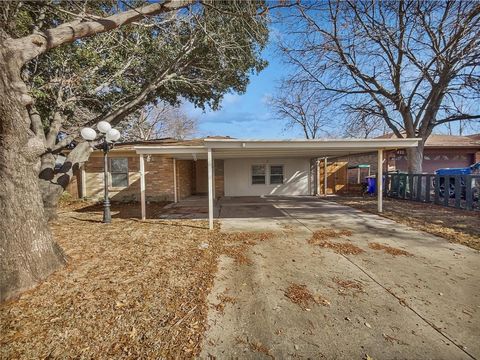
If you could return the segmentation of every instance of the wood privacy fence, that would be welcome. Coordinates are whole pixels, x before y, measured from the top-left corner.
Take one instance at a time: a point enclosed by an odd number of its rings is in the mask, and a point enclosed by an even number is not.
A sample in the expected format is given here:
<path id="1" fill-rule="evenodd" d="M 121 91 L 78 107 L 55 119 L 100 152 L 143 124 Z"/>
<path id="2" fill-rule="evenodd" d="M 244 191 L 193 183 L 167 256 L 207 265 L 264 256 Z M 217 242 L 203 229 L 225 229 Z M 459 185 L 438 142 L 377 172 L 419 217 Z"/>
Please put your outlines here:
<path id="1" fill-rule="evenodd" d="M 468 210 L 480 210 L 479 200 L 480 192 L 480 175 L 447 175 L 425 174 L 384 173 L 385 185 L 385 193 L 388 197 L 404 199 L 427 203 L 434 203 L 440 205 Z"/>

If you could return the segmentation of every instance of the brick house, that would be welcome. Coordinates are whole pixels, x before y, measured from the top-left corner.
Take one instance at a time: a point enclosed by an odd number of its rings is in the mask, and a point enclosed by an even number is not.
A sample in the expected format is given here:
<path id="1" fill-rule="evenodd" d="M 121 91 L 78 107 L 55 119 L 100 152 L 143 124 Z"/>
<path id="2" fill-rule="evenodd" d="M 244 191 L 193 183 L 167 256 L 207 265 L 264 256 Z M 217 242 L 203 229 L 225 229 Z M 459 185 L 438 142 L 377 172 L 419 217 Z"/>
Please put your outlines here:
<path id="1" fill-rule="evenodd" d="M 480 161 L 480 134 L 464 136 L 438 135 L 434 134 L 427 139 L 425 144 L 423 164 L 423 171 L 426 173 L 431 173 L 440 168 L 451 168 L 466 167 Z M 369 171 L 372 175 L 377 173 L 377 153 L 368 152 L 370 153 L 356 154 L 329 159 L 328 171 L 333 183 L 341 183 L 343 178 L 347 178 L 347 184 L 340 188 L 350 191 L 358 191 L 358 177 L 363 181 L 368 172 L 368 168 L 359 169 L 357 165 L 369 165 Z M 404 149 L 397 150 L 389 150 L 384 152 L 383 171 L 396 171 L 407 172 L 407 155 Z M 394 134 L 388 134 L 378 138 L 395 138 Z M 343 166 L 339 168 L 338 164 Z M 330 192 L 339 192 L 331 190 Z"/>

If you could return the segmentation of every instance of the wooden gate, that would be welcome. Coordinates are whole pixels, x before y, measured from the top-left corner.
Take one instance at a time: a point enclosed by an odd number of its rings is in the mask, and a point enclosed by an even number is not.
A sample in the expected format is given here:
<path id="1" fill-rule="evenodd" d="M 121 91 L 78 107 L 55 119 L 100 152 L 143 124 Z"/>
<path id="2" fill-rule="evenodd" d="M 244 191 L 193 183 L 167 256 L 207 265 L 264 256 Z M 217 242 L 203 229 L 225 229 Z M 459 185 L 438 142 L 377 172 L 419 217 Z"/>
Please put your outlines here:
<path id="1" fill-rule="evenodd" d="M 336 161 L 328 162 L 327 160 L 327 194 L 339 194 L 343 193 L 347 191 L 347 178 L 348 162 L 344 161 Z M 325 160 L 320 160 L 318 166 L 318 189 L 317 193 L 320 195 L 325 195 Z"/>

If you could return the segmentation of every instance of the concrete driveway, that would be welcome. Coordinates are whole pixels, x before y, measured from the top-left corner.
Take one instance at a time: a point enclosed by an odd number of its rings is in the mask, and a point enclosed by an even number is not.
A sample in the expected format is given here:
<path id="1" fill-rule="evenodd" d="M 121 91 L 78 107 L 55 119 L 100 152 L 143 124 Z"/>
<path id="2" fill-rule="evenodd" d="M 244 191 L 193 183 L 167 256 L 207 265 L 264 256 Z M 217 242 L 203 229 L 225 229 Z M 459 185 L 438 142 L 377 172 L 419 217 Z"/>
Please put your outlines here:
<path id="1" fill-rule="evenodd" d="M 367 354 L 374 359 L 480 359 L 480 253 L 474 250 L 410 228 L 378 216 L 361 212 L 338 204 L 307 197 L 302 198 L 263 199 L 251 198 L 225 200 L 219 203 L 219 214 L 223 231 L 273 231 L 275 238 L 261 242 L 249 249 L 250 265 L 237 265 L 228 257 L 222 258 L 213 291 L 210 295 L 209 326 L 201 358 L 232 359 L 290 358 L 365 359 Z M 365 251 L 357 255 L 343 255 L 307 242 L 314 230 L 323 229 L 352 230 L 352 235 L 331 240 L 337 242 L 350 242 Z M 302 308 L 284 295 L 290 284 L 305 285 L 316 296 L 320 296 L 326 301 Z M 372 241 L 408 251 L 414 256 L 394 256 L 368 247 Z M 214 307 L 223 298 L 228 299 L 222 312 Z"/>

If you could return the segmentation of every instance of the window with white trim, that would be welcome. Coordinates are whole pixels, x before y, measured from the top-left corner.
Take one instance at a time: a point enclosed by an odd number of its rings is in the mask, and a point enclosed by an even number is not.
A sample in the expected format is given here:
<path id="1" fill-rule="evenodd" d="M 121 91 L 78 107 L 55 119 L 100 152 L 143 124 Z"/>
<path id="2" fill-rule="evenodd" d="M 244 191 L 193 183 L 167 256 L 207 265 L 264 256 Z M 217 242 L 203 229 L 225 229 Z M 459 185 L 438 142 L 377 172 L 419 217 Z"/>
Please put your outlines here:
<path id="1" fill-rule="evenodd" d="M 270 184 L 275 185 L 279 184 L 283 184 L 284 180 L 284 166 L 282 165 L 270 165 Z"/>
<path id="2" fill-rule="evenodd" d="M 266 165 L 252 165 L 251 170 L 251 181 L 253 185 L 260 184 L 266 184 Z"/>
<path id="3" fill-rule="evenodd" d="M 110 163 L 111 187 L 128 187 L 128 158 L 110 158 Z"/>

